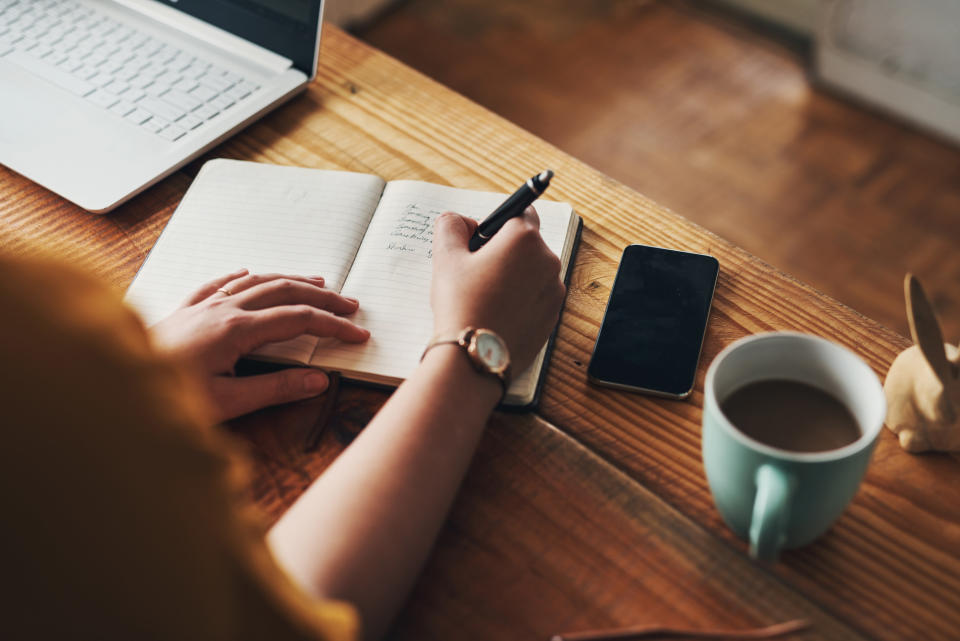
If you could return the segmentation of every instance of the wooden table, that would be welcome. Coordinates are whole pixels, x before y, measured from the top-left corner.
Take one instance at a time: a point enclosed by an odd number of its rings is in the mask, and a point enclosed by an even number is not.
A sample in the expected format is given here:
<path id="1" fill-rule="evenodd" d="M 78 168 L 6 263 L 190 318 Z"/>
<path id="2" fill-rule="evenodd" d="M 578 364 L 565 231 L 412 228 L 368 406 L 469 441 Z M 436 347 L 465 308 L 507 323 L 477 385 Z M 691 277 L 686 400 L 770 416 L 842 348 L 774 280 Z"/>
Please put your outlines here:
<path id="1" fill-rule="evenodd" d="M 751 332 L 787 329 L 823 335 L 858 352 L 881 377 L 907 340 L 782 273 L 329 25 L 324 32 L 318 80 L 305 93 L 208 155 L 266 162 L 376 173 L 388 179 L 418 179 L 468 188 L 509 191 L 535 168 L 550 166 L 558 172 L 550 196 L 572 203 L 586 224 L 540 409 L 535 415 L 495 415 L 436 548 L 391 636 L 401 639 L 544 639 L 566 630 L 654 623 L 701 627 L 755 626 L 806 616 L 816 624 L 802 639 L 959 639 L 960 631 L 960 457 L 905 454 L 885 429 L 859 494 L 837 524 L 814 545 L 784 554 L 779 564 L 759 565 L 746 558 L 745 545 L 726 529 L 712 504 L 699 456 L 702 392 L 705 367 L 726 344 Z M 587 386 L 585 370 L 623 246 L 635 242 L 706 252 L 719 258 L 721 271 L 696 388 L 688 402 L 673 402 Z M 198 169 L 196 162 L 106 217 L 93 216 L 8 170 L 0 169 L 0 232 L 4 248 L 20 253 L 45 245 L 90 268 L 120 291 L 129 283 Z M 384 393 L 348 386 L 341 392 L 336 417 L 317 453 L 303 454 L 303 434 L 317 410 L 317 401 L 271 410 L 237 421 L 234 429 L 252 442 L 257 472 L 253 493 L 270 517 L 276 519 L 364 425 L 385 399 Z"/>

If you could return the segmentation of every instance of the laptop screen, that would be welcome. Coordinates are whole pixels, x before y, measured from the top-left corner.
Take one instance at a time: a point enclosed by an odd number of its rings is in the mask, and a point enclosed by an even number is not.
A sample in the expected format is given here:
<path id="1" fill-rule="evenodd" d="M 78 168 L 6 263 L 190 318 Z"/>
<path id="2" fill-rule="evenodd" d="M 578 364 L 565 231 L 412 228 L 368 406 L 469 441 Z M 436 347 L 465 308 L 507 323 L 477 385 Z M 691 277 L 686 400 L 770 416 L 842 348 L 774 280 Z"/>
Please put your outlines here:
<path id="1" fill-rule="evenodd" d="M 292 60 L 295 67 L 312 77 L 315 70 L 315 60 L 322 0 L 161 0 L 166 4 L 243 38 Z"/>

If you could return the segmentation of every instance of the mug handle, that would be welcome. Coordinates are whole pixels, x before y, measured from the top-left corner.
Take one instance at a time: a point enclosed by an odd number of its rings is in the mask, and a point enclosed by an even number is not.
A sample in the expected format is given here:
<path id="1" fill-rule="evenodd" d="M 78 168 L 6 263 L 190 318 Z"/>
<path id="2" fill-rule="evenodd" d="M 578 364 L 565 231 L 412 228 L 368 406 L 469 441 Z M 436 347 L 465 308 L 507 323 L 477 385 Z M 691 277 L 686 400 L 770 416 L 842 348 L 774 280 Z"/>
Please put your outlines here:
<path id="1" fill-rule="evenodd" d="M 750 526 L 750 554 L 752 558 L 765 561 L 772 561 L 776 559 L 782 546 L 786 540 L 786 532 L 791 500 L 795 483 L 793 477 L 775 465 L 767 463 L 760 466 L 757 470 L 755 478 L 757 489 Z"/>

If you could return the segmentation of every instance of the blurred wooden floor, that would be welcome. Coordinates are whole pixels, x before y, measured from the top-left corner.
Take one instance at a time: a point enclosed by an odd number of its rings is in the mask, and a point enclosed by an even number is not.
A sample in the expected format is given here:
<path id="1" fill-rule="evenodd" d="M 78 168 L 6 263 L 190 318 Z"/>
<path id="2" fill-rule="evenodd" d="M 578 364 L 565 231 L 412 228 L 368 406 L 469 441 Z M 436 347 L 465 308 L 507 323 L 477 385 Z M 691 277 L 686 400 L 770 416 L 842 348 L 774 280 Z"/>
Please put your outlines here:
<path id="1" fill-rule="evenodd" d="M 806 55 L 796 42 L 699 2 L 676 0 L 597 0 L 592 2 L 456 0 L 407 0 L 358 34 L 365 40 L 690 219 L 727 238 L 775 266 L 903 333 L 907 333 L 901 281 L 907 269 L 919 275 L 936 304 L 948 341 L 960 340 L 960 149 L 810 85 Z"/>

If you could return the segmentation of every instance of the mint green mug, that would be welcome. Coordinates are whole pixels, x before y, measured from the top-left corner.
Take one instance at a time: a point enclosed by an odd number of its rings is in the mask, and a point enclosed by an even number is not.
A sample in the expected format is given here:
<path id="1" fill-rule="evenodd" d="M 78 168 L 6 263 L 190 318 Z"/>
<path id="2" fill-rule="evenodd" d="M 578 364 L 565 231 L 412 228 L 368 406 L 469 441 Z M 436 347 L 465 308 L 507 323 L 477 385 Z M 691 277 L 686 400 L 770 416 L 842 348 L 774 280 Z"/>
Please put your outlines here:
<path id="1" fill-rule="evenodd" d="M 705 380 L 702 445 L 704 466 L 714 502 L 727 524 L 738 536 L 749 541 L 751 557 L 763 560 L 775 560 L 781 550 L 802 546 L 813 541 L 830 527 L 853 498 L 864 475 L 885 418 L 886 404 L 882 386 L 874 371 L 854 353 L 823 338 L 792 332 L 776 332 L 748 336 L 726 347 L 711 363 Z M 721 411 L 721 405 L 734 392 L 748 384 L 768 380 L 787 380 L 808 384 L 830 394 L 848 408 L 861 433 L 855 441 L 837 449 L 815 452 L 803 452 L 780 449 L 758 441 L 739 430 Z"/>

